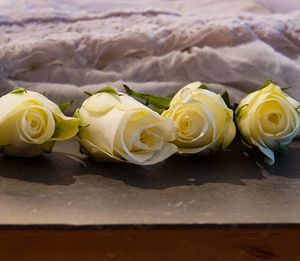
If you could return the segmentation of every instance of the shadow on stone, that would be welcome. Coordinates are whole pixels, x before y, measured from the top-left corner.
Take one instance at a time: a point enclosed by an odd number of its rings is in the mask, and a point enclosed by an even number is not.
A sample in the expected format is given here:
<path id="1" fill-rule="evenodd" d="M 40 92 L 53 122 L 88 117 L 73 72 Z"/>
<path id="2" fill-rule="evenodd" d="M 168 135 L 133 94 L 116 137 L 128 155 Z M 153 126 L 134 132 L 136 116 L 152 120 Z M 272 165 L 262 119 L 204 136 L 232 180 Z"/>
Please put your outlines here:
<path id="1" fill-rule="evenodd" d="M 271 175 L 284 177 L 289 178 L 300 178 L 300 147 L 294 147 L 292 146 L 286 151 L 276 153 L 275 164 L 271 166 L 265 165 L 267 166 L 264 166 L 266 171 Z"/>
<path id="2" fill-rule="evenodd" d="M 260 180 L 264 179 L 263 172 L 271 175 L 280 176 L 291 178 L 300 178 L 300 173 L 298 159 L 298 155 L 300 155 L 300 148 L 290 148 L 287 152 L 281 153 L 277 156 L 275 165 L 269 166 L 263 163 L 263 156 L 259 153 L 253 151 L 249 152 L 250 157 L 246 157 L 243 153 L 244 149 L 240 145 L 234 144 L 232 150 L 219 153 L 210 157 L 203 157 L 198 155 L 190 156 L 173 156 L 164 162 L 151 166 L 138 166 L 130 164 L 120 163 L 97 163 L 85 157 L 68 153 L 54 152 L 51 154 L 29 159 L 2 156 L 0 159 L 0 176 L 8 178 L 48 185 L 70 185 L 76 182 L 76 176 L 85 175 L 98 175 L 101 177 L 119 180 L 130 186 L 148 189 L 165 189 L 178 186 L 195 186 L 210 183 L 224 183 L 238 185 L 245 185 L 245 180 L 253 179 Z"/>
<path id="3" fill-rule="evenodd" d="M 248 158 L 243 155 L 241 151 L 225 151 L 210 157 L 202 157 L 198 155 L 192 156 L 174 156 L 162 163 L 152 166 L 147 166 L 143 167 L 130 164 L 118 163 L 96 163 L 89 159 L 84 160 L 88 164 L 88 168 L 80 170 L 86 174 L 94 174 L 103 176 L 109 178 L 120 180 L 128 185 L 148 189 L 166 189 L 170 187 L 181 186 L 191 186 L 200 185 L 208 183 L 225 183 L 239 185 L 244 185 L 244 180 L 251 179 L 255 179 L 259 180 L 264 179 L 260 168 L 253 159 Z"/>
<path id="4" fill-rule="evenodd" d="M 23 158 L 3 156 L 0 157 L 0 176 L 12 179 L 16 179 L 30 182 L 39 183 L 47 185 L 68 185 L 72 184 L 76 181 L 74 177 L 76 175 L 80 175 L 79 170 L 80 163 L 80 159 L 76 156 L 68 154 L 56 152 L 54 152 L 48 155 L 45 155 L 34 158 Z"/>

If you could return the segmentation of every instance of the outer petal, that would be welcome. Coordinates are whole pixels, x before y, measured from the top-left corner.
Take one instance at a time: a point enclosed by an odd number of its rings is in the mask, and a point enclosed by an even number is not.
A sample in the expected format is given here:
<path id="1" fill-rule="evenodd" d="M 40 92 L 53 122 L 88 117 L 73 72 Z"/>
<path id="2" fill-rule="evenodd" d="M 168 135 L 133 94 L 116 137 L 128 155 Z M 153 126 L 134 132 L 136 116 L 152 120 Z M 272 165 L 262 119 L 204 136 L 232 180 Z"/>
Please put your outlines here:
<path id="1" fill-rule="evenodd" d="M 266 156 L 265 161 L 267 164 L 272 165 L 275 163 L 275 159 L 274 152 L 267 147 L 264 146 L 260 144 L 253 139 L 252 142 L 253 146 L 254 145 Z"/>
<path id="2" fill-rule="evenodd" d="M 12 138 L 14 137 L 18 137 L 19 135 L 18 131 L 17 130 L 18 116 L 20 113 L 19 111 L 11 115 L 11 117 L 8 117 L 4 119 L 0 122 L 0 146 L 7 145 L 12 143 Z M 16 138 L 16 142 L 18 141 Z"/>
<path id="3" fill-rule="evenodd" d="M 115 136 L 114 145 L 114 147 L 115 151 L 128 161 L 137 164 L 142 164 L 148 160 L 152 158 L 156 151 L 148 151 L 134 152 L 130 151 L 129 146 L 128 148 L 127 140 L 125 136 L 125 131 L 129 128 L 128 124 L 130 124 L 130 119 L 133 117 L 138 116 L 139 118 L 138 117 L 136 121 L 137 122 L 131 123 L 135 125 L 135 128 L 139 128 L 138 123 L 144 123 L 141 120 L 145 115 L 143 110 L 140 112 L 139 110 L 130 110 L 125 114 L 119 124 L 119 127 Z M 143 116 L 140 116 L 141 112 Z"/>
<path id="4" fill-rule="evenodd" d="M 40 105 L 39 102 L 30 97 L 25 96 L 22 94 L 12 94 L 10 93 L 5 95 L 0 98 L 0 125 L 2 121 L 3 121 L 13 113 L 14 113 L 29 106 L 36 105 Z"/>
<path id="5" fill-rule="evenodd" d="M 82 107 L 79 111 L 80 118 L 86 126 L 81 128 L 78 135 L 82 139 L 86 139 L 109 154 L 113 155 L 114 147 L 114 141 L 116 133 L 119 127 L 120 122 L 125 112 L 121 111 L 117 108 L 114 108 L 103 115 L 99 115 L 91 113 Z"/>
<path id="6" fill-rule="evenodd" d="M 178 151 L 178 149 L 176 145 L 170 143 L 166 143 L 164 147 L 160 150 L 156 152 L 152 158 L 142 163 L 141 165 L 151 165 L 156 164 L 168 158 L 172 155 Z"/>
<path id="7" fill-rule="evenodd" d="M 53 112 L 57 114 L 62 116 L 64 115 L 57 104 L 53 102 L 43 95 L 39 93 L 32 91 L 28 91 L 21 94 L 21 95 L 29 99 L 31 99 L 37 101 L 39 104 L 44 106 L 51 110 Z M 18 93 L 17 95 L 19 95 Z"/>
<path id="8" fill-rule="evenodd" d="M 207 145 L 205 146 L 193 148 L 189 148 L 181 147 L 178 148 L 178 152 L 181 154 L 194 154 L 199 153 L 205 151 L 208 147 L 209 149 L 209 145 Z"/>
<path id="9" fill-rule="evenodd" d="M 91 112 L 95 113 L 106 114 L 106 113 L 114 108 L 118 108 L 120 110 L 125 110 L 125 111 L 129 109 L 140 108 L 150 110 L 150 109 L 145 106 L 137 101 L 133 98 L 127 95 L 120 93 L 119 95 L 115 94 L 107 93 L 103 92 L 105 93 L 99 93 L 92 96 L 85 100 L 82 106 L 88 111 Z"/>
<path id="10" fill-rule="evenodd" d="M 118 157 L 112 154 L 110 154 L 106 152 L 99 147 L 89 141 L 90 140 L 84 139 L 80 139 L 78 136 L 77 138 L 83 151 L 92 157 L 94 160 L 99 161 L 125 161 Z"/>
<path id="11" fill-rule="evenodd" d="M 251 93 L 241 100 L 236 110 L 237 111 L 239 111 L 240 108 L 246 105 L 249 105 L 252 101 L 259 93 L 259 91 L 254 91 L 256 92 Z"/>
<path id="12" fill-rule="evenodd" d="M 107 93 L 100 93 L 92 96 L 85 100 L 82 105 L 83 108 L 90 112 L 104 114 L 115 107 L 120 108 L 122 105 L 119 97 L 120 96 Z"/>
<path id="13" fill-rule="evenodd" d="M 226 149 L 232 142 L 235 137 L 236 133 L 236 128 L 234 123 L 232 119 L 227 120 L 230 121 L 229 126 L 228 126 L 226 131 L 224 131 L 224 133 L 222 149 Z"/>
<path id="14" fill-rule="evenodd" d="M 197 81 L 198 82 L 194 82 L 187 85 L 182 88 L 176 93 L 172 99 L 171 104 L 170 102 L 170 106 L 171 108 L 173 104 L 176 105 L 176 103 L 181 102 L 182 102 L 181 98 L 182 92 L 186 89 L 190 89 L 192 91 L 199 88 L 201 86 L 201 82 Z"/>
<path id="15" fill-rule="evenodd" d="M 286 100 L 298 111 L 296 112 L 300 113 L 300 103 L 294 99 L 288 96 L 287 95 Z"/>

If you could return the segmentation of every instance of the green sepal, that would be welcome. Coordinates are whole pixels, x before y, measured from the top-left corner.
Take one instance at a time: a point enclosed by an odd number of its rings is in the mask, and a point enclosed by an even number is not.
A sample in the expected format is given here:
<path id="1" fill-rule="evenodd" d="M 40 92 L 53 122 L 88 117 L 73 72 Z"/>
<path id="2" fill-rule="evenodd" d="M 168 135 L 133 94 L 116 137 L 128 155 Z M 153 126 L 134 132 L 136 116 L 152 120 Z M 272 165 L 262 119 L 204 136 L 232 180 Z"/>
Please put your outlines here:
<path id="1" fill-rule="evenodd" d="M 237 117 L 242 110 L 244 108 L 247 106 L 248 106 L 248 104 L 244 104 L 244 105 L 236 109 L 235 110 L 235 114 Z"/>
<path id="2" fill-rule="evenodd" d="M 87 91 L 84 91 L 84 92 L 87 96 L 91 96 L 99 93 L 107 93 L 114 94 L 120 96 L 123 94 L 118 93 L 118 91 L 114 88 L 111 86 L 107 86 L 103 88 L 94 93 L 91 93 Z"/>
<path id="3" fill-rule="evenodd" d="M 93 94 L 87 91 L 83 91 L 85 92 L 83 93 L 90 97 L 90 96 L 94 95 Z"/>
<path id="4" fill-rule="evenodd" d="M 95 93 L 95 94 L 102 93 L 107 93 L 114 94 L 119 96 L 122 94 L 118 93 L 118 91 L 116 89 L 111 86 L 107 86 L 103 88 Z"/>
<path id="5" fill-rule="evenodd" d="M 27 93 L 26 89 L 21 87 L 18 87 L 14 88 L 14 90 L 9 93 L 13 94 L 23 94 L 24 92 Z"/>
<path id="6" fill-rule="evenodd" d="M 259 87 L 255 89 L 250 90 L 245 93 L 250 94 L 252 93 L 263 89 L 269 85 L 272 84 L 276 84 L 273 80 L 269 79 L 268 80 L 264 80 L 266 81 Z"/>
<path id="7" fill-rule="evenodd" d="M 208 90 L 209 89 L 207 85 L 205 84 L 201 84 L 199 87 L 199 89 L 204 89 Z"/>
<path id="8" fill-rule="evenodd" d="M 289 144 L 283 144 L 279 143 L 279 150 L 282 151 L 286 151 L 288 148 Z"/>
<path id="9" fill-rule="evenodd" d="M 270 84 L 274 84 L 278 86 L 278 84 L 274 81 L 270 79 L 269 79 L 265 81 L 263 85 L 259 88 L 257 89 L 260 90 L 270 85 Z M 283 91 L 287 90 L 291 88 L 290 86 L 286 86 L 284 87 L 280 87 L 282 91 Z"/>
<path id="10" fill-rule="evenodd" d="M 160 96 L 158 96 L 142 93 L 134 91 L 128 86 L 124 84 L 123 86 L 125 90 L 128 95 L 138 99 L 140 101 L 145 105 L 147 106 L 151 105 L 155 108 L 153 109 L 157 109 L 160 111 L 168 109 L 170 103 L 172 99 L 172 98 Z"/>
<path id="11" fill-rule="evenodd" d="M 221 96 L 228 108 L 232 108 L 230 101 L 230 99 L 229 94 L 226 90 Z"/>
<path id="12" fill-rule="evenodd" d="M 160 114 L 163 114 L 161 113 L 165 110 L 163 109 L 155 108 L 151 108 L 152 110 Z"/>
<path id="13" fill-rule="evenodd" d="M 244 138 L 245 137 L 242 137 L 241 133 L 239 137 L 241 142 L 245 147 L 249 148 L 253 148 L 253 145 L 247 142 Z"/>
<path id="14" fill-rule="evenodd" d="M 265 88 L 271 84 L 273 84 L 278 85 L 275 83 L 276 82 L 270 79 L 269 79 L 267 80 L 266 80 L 262 86 L 257 89 L 257 90 L 261 90 L 261 89 Z"/>
<path id="15" fill-rule="evenodd" d="M 70 108 L 73 103 L 73 100 L 69 101 L 62 103 L 58 105 L 61 111 L 64 112 L 69 108 Z"/>
<path id="16" fill-rule="evenodd" d="M 54 145 L 55 145 L 55 141 L 48 141 L 44 143 L 40 145 L 39 145 L 42 150 L 46 153 L 51 153 Z"/>

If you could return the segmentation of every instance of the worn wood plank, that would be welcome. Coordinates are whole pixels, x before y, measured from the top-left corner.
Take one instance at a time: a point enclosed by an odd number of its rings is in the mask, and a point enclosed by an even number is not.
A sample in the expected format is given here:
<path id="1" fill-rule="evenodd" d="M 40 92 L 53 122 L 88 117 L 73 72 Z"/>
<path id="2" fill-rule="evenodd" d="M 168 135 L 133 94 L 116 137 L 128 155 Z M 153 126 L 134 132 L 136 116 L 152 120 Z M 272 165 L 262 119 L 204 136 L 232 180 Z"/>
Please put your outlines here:
<path id="1" fill-rule="evenodd" d="M 75 230 L 42 228 L 44 229 L 10 229 L 0 230 L 0 260 L 8 261 L 13 260 L 31 261 L 70 260 L 76 261 L 89 260 L 95 260 L 99 261 L 106 260 L 141 260 L 145 261 L 162 260 L 180 261 L 185 260 L 226 260 L 230 261 L 237 260 L 300 260 L 300 228 L 178 228 L 140 228 L 88 229 Z"/>

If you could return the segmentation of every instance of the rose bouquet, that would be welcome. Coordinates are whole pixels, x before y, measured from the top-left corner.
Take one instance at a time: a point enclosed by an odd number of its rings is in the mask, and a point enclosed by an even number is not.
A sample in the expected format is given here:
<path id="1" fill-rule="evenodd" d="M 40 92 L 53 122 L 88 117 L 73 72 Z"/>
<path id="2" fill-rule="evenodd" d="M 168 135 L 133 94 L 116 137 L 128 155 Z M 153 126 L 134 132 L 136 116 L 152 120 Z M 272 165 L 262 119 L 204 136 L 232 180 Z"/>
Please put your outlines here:
<path id="1" fill-rule="evenodd" d="M 235 120 L 242 141 L 248 148 L 256 147 L 266 156 L 265 161 L 271 165 L 275 163 L 274 151 L 286 149 L 293 139 L 299 134 L 300 128 L 299 116 L 300 110 L 300 104 L 295 100 L 283 92 L 284 88 L 282 89 L 272 81 L 268 79 L 260 89 L 248 95 L 238 104 L 231 107 L 227 91 L 221 95 L 208 90 L 206 85 L 197 82 L 191 83 L 179 90 L 176 95 L 172 98 L 161 97 L 133 91 L 128 86 L 124 86 L 127 93 L 156 110 L 161 112 L 162 117 L 171 119 L 176 123 L 177 129 L 176 139 L 172 142 L 178 147 L 178 153 L 183 154 L 210 154 L 219 150 L 224 150 L 230 145 L 236 134 Z"/>
<path id="2" fill-rule="evenodd" d="M 267 164 L 273 164 L 275 160 L 274 151 L 285 149 L 300 132 L 300 104 L 288 95 L 277 85 L 271 81 L 267 81 L 260 89 L 248 95 L 234 106 L 230 105 L 229 97 L 227 91 L 222 95 L 213 92 L 199 82 L 190 83 L 179 90 L 173 98 L 156 96 L 135 91 L 124 85 L 126 93 L 122 93 L 111 87 L 107 87 L 89 96 L 76 111 L 74 117 L 68 117 L 62 114 L 68 103 L 58 106 L 43 95 L 38 93 L 19 88 L 0 98 L 0 148 L 2 153 L 15 156 L 30 157 L 39 155 L 51 151 L 56 141 L 69 139 L 76 135 L 80 145 L 80 151 L 98 161 L 117 161 L 143 165 L 155 164 L 164 160 L 176 153 L 186 155 L 192 154 L 209 155 L 228 148 L 238 132 L 243 144 L 249 147 L 255 147 L 265 155 Z"/>

